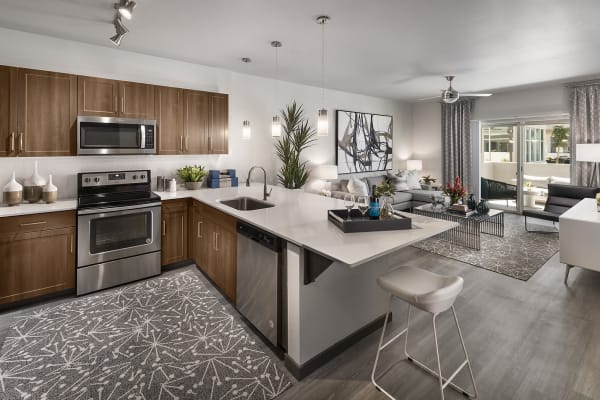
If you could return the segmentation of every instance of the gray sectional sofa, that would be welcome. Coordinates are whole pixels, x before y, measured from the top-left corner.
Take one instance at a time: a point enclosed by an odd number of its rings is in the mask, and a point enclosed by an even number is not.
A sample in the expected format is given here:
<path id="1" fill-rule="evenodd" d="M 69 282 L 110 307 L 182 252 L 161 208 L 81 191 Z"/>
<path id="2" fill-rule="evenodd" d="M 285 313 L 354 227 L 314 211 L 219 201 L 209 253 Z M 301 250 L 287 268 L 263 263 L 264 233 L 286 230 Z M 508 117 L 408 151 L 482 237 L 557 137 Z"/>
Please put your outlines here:
<path id="1" fill-rule="evenodd" d="M 396 191 L 393 195 L 393 208 L 397 210 L 407 210 L 423 204 L 430 203 L 433 195 L 442 195 L 441 191 L 426 190 L 418 189 L 408 189 L 410 190 Z M 331 182 L 331 196 L 335 198 L 343 199 L 344 195 L 349 193 L 348 188 L 348 183 L 349 179 L 344 178 Z M 360 178 L 358 179 L 367 184 L 367 187 L 370 195 L 372 186 L 374 185 L 378 186 L 387 179 L 387 175 L 385 174 Z"/>

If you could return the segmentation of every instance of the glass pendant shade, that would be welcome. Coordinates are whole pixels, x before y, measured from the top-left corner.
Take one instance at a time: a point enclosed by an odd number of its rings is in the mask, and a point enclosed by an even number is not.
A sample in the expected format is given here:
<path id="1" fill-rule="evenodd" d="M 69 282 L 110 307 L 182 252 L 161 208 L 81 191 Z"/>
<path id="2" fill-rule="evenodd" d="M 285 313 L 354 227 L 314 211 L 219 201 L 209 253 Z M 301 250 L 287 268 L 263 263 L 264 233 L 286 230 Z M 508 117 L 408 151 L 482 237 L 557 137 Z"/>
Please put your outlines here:
<path id="1" fill-rule="evenodd" d="M 280 137 L 281 135 L 281 122 L 279 116 L 274 116 L 272 120 L 272 137 Z"/>
<path id="2" fill-rule="evenodd" d="M 318 110 L 317 134 L 319 136 L 327 136 L 328 134 L 328 114 L 327 110 L 323 108 Z"/>
<path id="3" fill-rule="evenodd" d="M 242 135 L 242 139 L 247 140 L 249 140 L 251 137 L 251 132 L 250 121 L 246 120 L 243 121 Z"/>

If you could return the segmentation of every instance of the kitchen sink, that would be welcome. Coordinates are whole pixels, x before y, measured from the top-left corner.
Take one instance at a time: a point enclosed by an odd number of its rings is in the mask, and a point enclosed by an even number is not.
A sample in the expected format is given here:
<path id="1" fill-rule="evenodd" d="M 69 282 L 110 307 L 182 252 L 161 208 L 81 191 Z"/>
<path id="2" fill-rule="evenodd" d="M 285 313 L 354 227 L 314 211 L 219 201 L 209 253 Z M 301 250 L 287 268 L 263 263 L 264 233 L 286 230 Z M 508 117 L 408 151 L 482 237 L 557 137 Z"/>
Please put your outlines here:
<path id="1" fill-rule="evenodd" d="M 225 200 L 220 200 L 220 203 L 238 210 L 249 211 L 267 208 L 273 207 L 276 205 L 265 201 L 250 197 L 243 196 L 231 199 Z"/>

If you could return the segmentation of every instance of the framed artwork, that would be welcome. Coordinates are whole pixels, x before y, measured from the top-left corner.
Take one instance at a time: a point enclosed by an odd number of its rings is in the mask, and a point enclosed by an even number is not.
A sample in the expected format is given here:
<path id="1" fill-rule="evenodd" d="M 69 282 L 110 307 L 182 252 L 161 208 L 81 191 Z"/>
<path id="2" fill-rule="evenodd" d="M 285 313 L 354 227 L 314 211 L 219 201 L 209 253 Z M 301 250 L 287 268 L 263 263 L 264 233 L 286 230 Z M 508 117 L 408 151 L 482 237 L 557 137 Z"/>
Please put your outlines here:
<path id="1" fill-rule="evenodd" d="M 392 116 L 340 110 L 336 110 L 336 131 L 337 135 L 336 156 L 336 162 L 338 169 L 338 174 L 345 174 L 361 172 L 383 171 L 392 169 L 392 157 L 393 153 L 392 140 L 393 133 Z"/>

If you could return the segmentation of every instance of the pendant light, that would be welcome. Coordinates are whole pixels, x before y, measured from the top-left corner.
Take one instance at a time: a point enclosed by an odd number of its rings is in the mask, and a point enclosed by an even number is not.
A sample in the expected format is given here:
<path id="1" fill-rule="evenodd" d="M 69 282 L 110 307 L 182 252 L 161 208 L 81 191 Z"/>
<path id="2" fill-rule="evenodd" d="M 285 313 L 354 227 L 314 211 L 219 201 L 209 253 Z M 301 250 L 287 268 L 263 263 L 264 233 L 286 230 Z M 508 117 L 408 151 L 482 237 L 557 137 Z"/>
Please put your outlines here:
<path id="1" fill-rule="evenodd" d="M 328 129 L 329 125 L 328 120 L 328 114 L 327 110 L 324 106 L 324 86 L 325 44 L 325 24 L 330 20 L 330 16 L 319 16 L 316 20 L 318 24 L 322 26 L 322 34 L 321 71 L 321 98 L 322 108 L 318 110 L 317 133 L 318 136 L 328 136 Z"/>
<path id="2" fill-rule="evenodd" d="M 275 48 L 275 78 L 276 80 L 275 97 L 277 100 L 278 71 L 278 50 L 283 44 L 279 41 L 272 41 L 271 46 Z M 281 121 L 279 115 L 275 114 L 272 119 L 272 137 L 281 137 Z"/>

